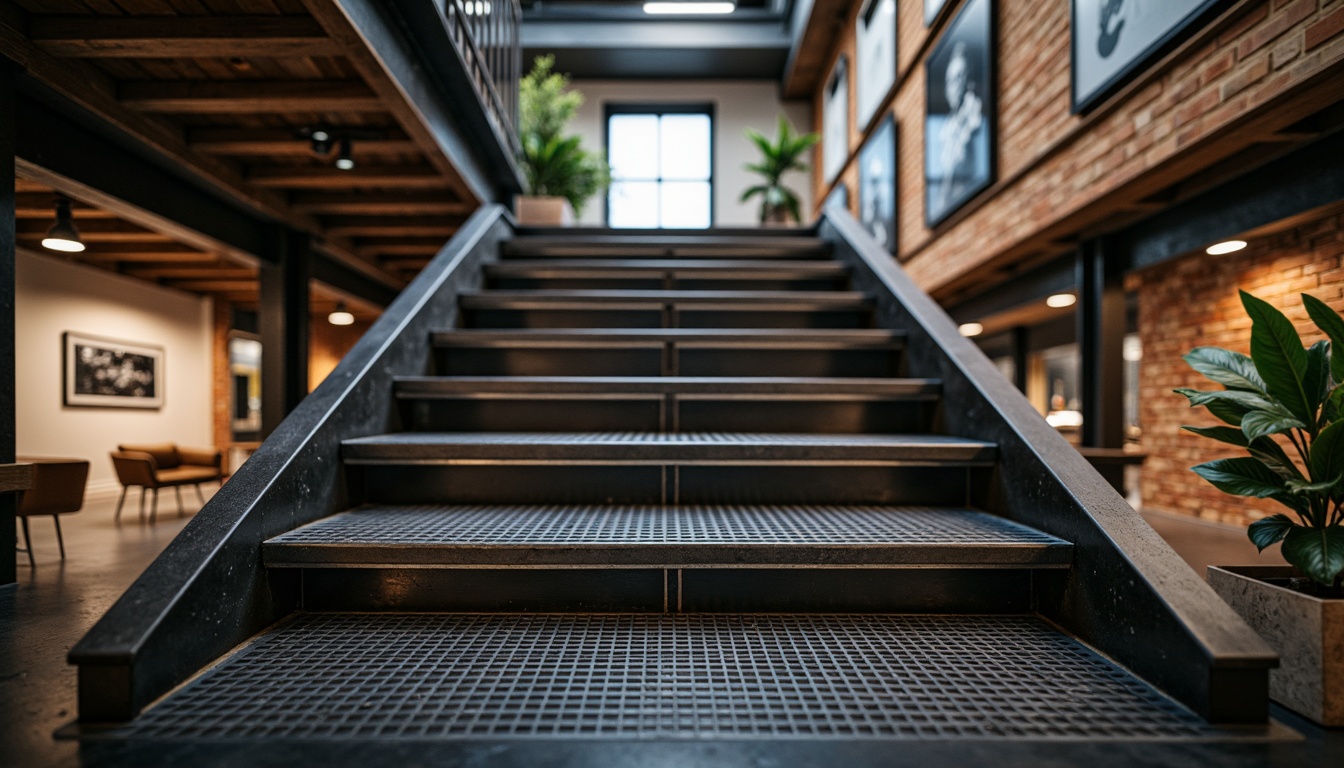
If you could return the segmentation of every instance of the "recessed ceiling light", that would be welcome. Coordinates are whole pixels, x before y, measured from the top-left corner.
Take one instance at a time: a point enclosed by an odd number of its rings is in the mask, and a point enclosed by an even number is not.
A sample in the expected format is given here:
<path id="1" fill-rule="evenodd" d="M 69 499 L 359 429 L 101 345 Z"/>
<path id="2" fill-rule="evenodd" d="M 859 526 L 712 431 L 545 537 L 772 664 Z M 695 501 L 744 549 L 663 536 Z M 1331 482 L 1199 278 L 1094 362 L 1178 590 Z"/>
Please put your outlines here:
<path id="1" fill-rule="evenodd" d="M 984 330 L 982 324 L 974 322 L 961 324 L 958 329 L 961 335 L 967 337 L 972 337 L 980 335 Z"/>
<path id="2" fill-rule="evenodd" d="M 60 196 L 55 203 L 55 209 L 56 221 L 46 234 L 41 243 L 45 248 L 56 251 L 73 253 L 82 252 L 86 249 L 72 220 L 70 200 Z"/>
<path id="3" fill-rule="evenodd" d="M 344 326 L 353 325 L 355 318 L 346 308 L 344 302 L 338 302 L 336 309 L 328 315 L 328 320 L 331 325 Z"/>
<path id="4" fill-rule="evenodd" d="M 729 14 L 735 10 L 735 4 L 731 2 L 694 2 L 659 1 L 655 2 L 647 2 L 643 5 L 643 9 L 646 14 L 657 15 L 696 15 Z"/>
<path id="5" fill-rule="evenodd" d="M 1075 295 L 1070 293 L 1062 293 L 1049 296 L 1046 300 L 1047 307 L 1056 308 L 1063 308 L 1072 306 L 1076 303 L 1077 299 Z"/>
<path id="6" fill-rule="evenodd" d="M 1232 253 L 1243 249 L 1247 247 L 1247 242 L 1240 240 L 1229 240 L 1212 245 L 1206 248 L 1206 253 L 1210 255 L 1222 255 Z"/>

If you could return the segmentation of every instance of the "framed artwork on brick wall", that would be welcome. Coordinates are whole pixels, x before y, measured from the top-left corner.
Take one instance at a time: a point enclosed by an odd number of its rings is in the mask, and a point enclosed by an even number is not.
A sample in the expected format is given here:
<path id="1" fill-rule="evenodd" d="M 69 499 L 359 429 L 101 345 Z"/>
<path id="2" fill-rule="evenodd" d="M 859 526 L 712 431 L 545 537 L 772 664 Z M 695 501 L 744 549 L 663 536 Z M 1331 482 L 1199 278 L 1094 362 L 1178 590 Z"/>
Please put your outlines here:
<path id="1" fill-rule="evenodd" d="M 895 253 L 897 241 L 896 216 L 896 133 L 894 119 L 889 114 L 860 150 L 859 157 L 859 218 L 866 230 L 891 253 Z"/>
<path id="2" fill-rule="evenodd" d="M 1123 85 L 1142 67 L 1177 43 L 1221 6 L 1227 5 L 1229 0 L 1071 0 L 1072 107 L 1075 113 L 1088 109 Z"/>
<path id="3" fill-rule="evenodd" d="M 931 25 L 946 4 L 948 0 L 923 0 L 924 4 L 924 21 L 926 26 Z"/>
<path id="4" fill-rule="evenodd" d="M 847 58 L 842 55 L 837 61 L 830 76 L 826 82 L 823 111 L 823 139 L 822 143 L 824 180 L 829 184 L 843 168 L 848 156 L 849 116 Z"/>
<path id="5" fill-rule="evenodd" d="M 881 105 L 896 79 L 897 11 L 897 0 L 866 0 L 856 20 L 856 122 L 861 131 L 868 125 Z"/>
<path id="6" fill-rule="evenodd" d="M 969 0 L 950 23 L 926 62 L 926 109 L 924 130 L 925 182 L 925 220 L 929 227 L 935 226 L 993 182 L 995 171 L 995 82 L 994 7 L 991 0 Z"/>

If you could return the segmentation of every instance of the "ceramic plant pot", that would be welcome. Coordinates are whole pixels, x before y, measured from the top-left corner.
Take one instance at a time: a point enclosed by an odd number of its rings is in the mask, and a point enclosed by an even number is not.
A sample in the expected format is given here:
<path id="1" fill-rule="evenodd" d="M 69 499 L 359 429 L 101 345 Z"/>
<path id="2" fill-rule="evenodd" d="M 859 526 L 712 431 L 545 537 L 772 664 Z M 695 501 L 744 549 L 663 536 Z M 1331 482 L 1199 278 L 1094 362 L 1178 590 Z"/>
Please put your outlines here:
<path id="1" fill-rule="evenodd" d="M 520 226 L 572 226 L 574 222 L 574 210 L 566 198 L 555 196 L 521 196 L 515 196 L 515 215 Z"/>
<path id="2" fill-rule="evenodd" d="M 1287 566 L 1211 566 L 1208 570 L 1208 584 L 1280 655 L 1280 667 L 1270 672 L 1269 693 L 1273 700 L 1325 726 L 1344 726 L 1344 599 L 1322 599 L 1281 586 L 1268 580 L 1285 579 L 1292 573 Z"/>

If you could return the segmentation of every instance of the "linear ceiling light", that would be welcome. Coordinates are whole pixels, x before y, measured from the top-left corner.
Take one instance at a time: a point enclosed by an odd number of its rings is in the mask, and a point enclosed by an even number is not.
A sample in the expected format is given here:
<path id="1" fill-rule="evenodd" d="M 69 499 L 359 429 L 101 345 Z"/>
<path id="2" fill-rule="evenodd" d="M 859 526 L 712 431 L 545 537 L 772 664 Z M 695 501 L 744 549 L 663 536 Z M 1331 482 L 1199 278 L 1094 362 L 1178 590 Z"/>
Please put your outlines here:
<path id="1" fill-rule="evenodd" d="M 41 242 L 43 246 L 51 250 L 65 252 L 82 252 L 86 249 L 72 220 L 70 200 L 60 196 L 55 202 L 56 221 Z"/>
<path id="2" fill-rule="evenodd" d="M 667 1 L 644 2 L 643 9 L 646 14 L 657 15 L 696 15 L 729 14 L 735 10 L 735 2 L 689 2 Z"/>
<path id="3" fill-rule="evenodd" d="M 1240 240 L 1230 240 L 1212 245 L 1206 248 L 1206 253 L 1210 255 L 1222 255 L 1232 253 L 1243 249 L 1247 247 L 1247 242 Z"/>

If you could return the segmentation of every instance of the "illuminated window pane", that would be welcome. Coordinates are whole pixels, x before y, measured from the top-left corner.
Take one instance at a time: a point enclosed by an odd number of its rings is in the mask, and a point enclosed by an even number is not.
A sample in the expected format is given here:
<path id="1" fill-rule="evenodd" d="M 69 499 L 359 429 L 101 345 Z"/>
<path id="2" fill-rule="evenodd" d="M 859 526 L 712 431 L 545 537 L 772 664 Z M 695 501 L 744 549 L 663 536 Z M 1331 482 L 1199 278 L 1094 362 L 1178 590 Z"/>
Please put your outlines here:
<path id="1" fill-rule="evenodd" d="M 667 228 L 708 228 L 710 224 L 710 182 L 691 182 L 675 181 L 663 182 L 660 205 L 661 215 L 661 226 Z"/>
<path id="2" fill-rule="evenodd" d="M 659 107 L 614 107 L 608 115 L 608 158 L 612 168 L 612 185 L 608 194 L 607 219 L 610 227 L 620 228 L 707 228 L 712 225 L 712 117 L 708 108 L 668 105 L 665 111 Z"/>
<path id="3" fill-rule="evenodd" d="M 710 116 L 703 114 L 674 114 L 661 117 L 660 151 L 661 155 L 661 178 L 668 179 L 705 180 L 711 177 L 710 144 Z"/>
<path id="4" fill-rule="evenodd" d="M 609 159 L 614 179 L 658 179 L 659 120 L 657 115 L 614 115 L 610 118 L 609 135 Z"/>
<path id="5" fill-rule="evenodd" d="M 609 196 L 609 226 L 617 228 L 659 228 L 659 183 L 655 181 L 614 181 L 611 186 Z"/>

